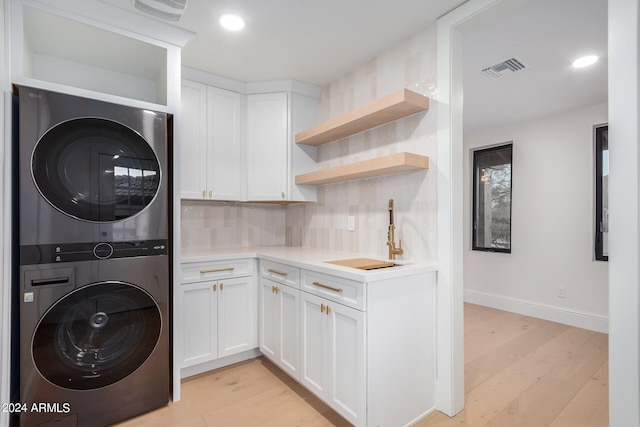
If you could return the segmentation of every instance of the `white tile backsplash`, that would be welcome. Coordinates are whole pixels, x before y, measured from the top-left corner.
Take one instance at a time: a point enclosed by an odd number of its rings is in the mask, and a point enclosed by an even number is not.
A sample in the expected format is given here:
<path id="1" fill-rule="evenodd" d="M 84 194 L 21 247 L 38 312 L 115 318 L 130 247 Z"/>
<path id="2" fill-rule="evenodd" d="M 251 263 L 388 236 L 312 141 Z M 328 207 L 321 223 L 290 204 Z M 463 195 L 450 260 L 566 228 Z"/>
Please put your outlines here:
<path id="1" fill-rule="evenodd" d="M 279 205 L 267 205 L 211 202 L 182 200 L 181 205 L 181 248 L 184 252 L 195 251 L 217 248 L 268 245 L 285 245 L 285 233 L 286 207 Z"/>

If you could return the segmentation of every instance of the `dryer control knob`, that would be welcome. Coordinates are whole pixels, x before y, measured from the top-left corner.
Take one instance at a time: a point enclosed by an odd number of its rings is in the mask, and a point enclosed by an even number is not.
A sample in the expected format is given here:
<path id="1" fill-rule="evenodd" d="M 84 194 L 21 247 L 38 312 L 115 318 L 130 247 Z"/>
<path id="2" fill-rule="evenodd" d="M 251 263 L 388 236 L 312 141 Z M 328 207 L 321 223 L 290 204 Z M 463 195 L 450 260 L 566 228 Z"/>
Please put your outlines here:
<path id="1" fill-rule="evenodd" d="M 96 258 L 101 259 L 106 259 L 110 258 L 113 254 L 114 253 L 114 249 L 112 245 L 108 243 L 99 243 L 94 247 L 93 252 Z"/>

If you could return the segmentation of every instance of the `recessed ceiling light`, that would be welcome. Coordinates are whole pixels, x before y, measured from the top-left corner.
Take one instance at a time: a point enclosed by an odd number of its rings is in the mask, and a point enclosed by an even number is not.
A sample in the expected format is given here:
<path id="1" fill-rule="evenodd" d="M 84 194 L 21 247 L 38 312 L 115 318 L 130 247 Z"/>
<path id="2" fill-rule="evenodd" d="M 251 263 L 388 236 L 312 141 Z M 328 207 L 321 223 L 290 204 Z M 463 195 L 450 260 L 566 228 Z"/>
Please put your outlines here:
<path id="1" fill-rule="evenodd" d="M 245 23 L 244 19 L 237 15 L 233 14 L 225 14 L 220 17 L 219 22 L 222 27 L 230 31 L 240 31 L 245 27 Z"/>
<path id="2" fill-rule="evenodd" d="M 583 68 L 594 64 L 598 59 L 598 57 L 594 55 L 588 55 L 590 56 L 585 56 L 577 59 L 572 63 L 573 67 L 578 68 Z"/>

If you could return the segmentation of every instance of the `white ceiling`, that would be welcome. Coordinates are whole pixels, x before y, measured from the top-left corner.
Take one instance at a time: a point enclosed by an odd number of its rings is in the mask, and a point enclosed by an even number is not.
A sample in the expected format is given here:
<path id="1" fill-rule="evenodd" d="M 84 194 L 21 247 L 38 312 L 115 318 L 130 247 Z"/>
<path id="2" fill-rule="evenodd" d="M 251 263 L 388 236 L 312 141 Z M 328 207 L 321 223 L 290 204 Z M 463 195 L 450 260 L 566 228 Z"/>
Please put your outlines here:
<path id="1" fill-rule="evenodd" d="M 438 18 L 467 0 L 188 0 L 183 18 L 175 25 L 198 34 L 184 47 L 182 57 L 183 65 L 244 82 L 293 79 L 321 86 L 336 80 L 402 41 L 434 24 Z M 217 21 L 219 16 L 228 12 L 238 13 L 246 19 L 246 29 L 239 33 L 230 33 L 221 29 Z M 132 0 L 103 0 L 104 2 L 136 12 Z"/>
<path id="2" fill-rule="evenodd" d="M 184 17 L 175 25 L 198 34 L 184 47 L 182 57 L 183 65 L 244 82 L 292 79 L 323 86 L 347 74 L 389 48 L 435 24 L 438 17 L 462 4 L 467 0 L 188 0 Z M 508 0 L 518 7 L 486 22 L 477 23 L 465 34 L 464 51 L 464 98 L 465 130 L 473 130 L 607 101 L 607 0 Z M 522 59 L 529 67 L 496 81 L 485 75 L 480 70 L 512 57 Z M 247 28 L 241 33 L 227 33 L 218 26 L 217 17 L 226 12 L 241 13 L 247 21 Z M 570 64 L 575 57 L 588 53 L 597 53 L 602 59 L 591 69 L 573 70 Z M 107 3 L 140 13 L 132 7 L 132 0 L 101 0 Z"/>
<path id="3" fill-rule="evenodd" d="M 465 130 L 469 131 L 548 115 L 582 106 L 588 106 L 607 101 L 607 0 L 529 0 L 520 6 L 475 27 L 464 35 L 464 114 Z M 494 79 L 481 72 L 485 68 L 513 57 L 521 59 L 529 67 L 513 73 L 507 71 L 501 79 Z M 583 69 L 574 69 L 571 65 L 574 59 L 587 54 L 596 54 L 601 58 L 594 66 Z"/>

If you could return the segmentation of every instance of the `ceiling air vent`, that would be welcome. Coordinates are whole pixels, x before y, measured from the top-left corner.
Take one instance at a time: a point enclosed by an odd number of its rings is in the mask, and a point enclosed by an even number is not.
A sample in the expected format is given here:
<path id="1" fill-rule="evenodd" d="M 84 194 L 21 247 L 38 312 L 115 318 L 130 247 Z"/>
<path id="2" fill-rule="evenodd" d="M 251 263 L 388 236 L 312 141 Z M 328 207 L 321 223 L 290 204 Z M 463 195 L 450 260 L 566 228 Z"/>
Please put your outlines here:
<path id="1" fill-rule="evenodd" d="M 508 71 L 511 72 L 515 72 L 523 69 L 528 66 L 521 60 L 514 57 L 494 65 L 486 68 L 481 71 L 494 79 L 502 78 L 504 73 Z"/>
<path id="2" fill-rule="evenodd" d="M 181 19 L 186 7 L 187 0 L 133 0 L 134 7 L 141 11 L 157 18 L 176 22 Z"/>

